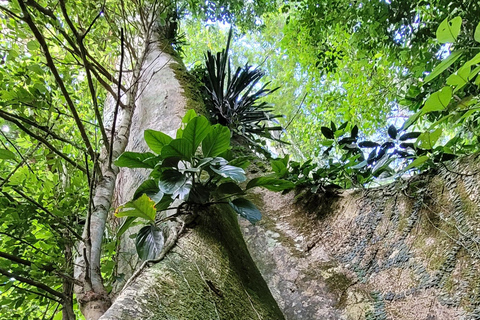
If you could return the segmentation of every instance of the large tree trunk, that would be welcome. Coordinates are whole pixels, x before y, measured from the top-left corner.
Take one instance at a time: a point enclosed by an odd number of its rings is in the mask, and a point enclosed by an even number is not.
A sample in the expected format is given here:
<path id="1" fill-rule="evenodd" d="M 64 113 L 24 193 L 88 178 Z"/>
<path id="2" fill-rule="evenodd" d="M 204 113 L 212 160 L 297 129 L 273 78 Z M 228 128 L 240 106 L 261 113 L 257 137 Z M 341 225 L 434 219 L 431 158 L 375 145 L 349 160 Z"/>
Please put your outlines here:
<path id="1" fill-rule="evenodd" d="M 251 196 L 263 212 L 263 218 L 255 227 L 245 223 L 242 228 L 249 249 L 260 270 L 287 319 L 430 319 L 480 319 L 480 276 L 478 269 L 480 258 L 480 165 L 478 156 L 448 164 L 436 173 L 425 174 L 376 189 L 343 191 L 339 193 L 296 195 L 292 192 L 286 195 L 257 190 Z"/>
<path id="2" fill-rule="evenodd" d="M 112 306 L 100 319 L 284 319 L 282 314 L 248 252 L 239 228 L 236 215 L 227 207 L 219 207 L 200 212 L 194 222 L 187 226 L 186 230 L 162 261 L 147 269 L 120 291 Z M 153 129 L 162 131 L 172 135 L 179 126 L 187 104 L 187 100 L 178 78 L 183 78 L 179 65 L 173 57 L 157 48 L 148 54 L 139 89 L 139 96 L 132 123 L 130 138 L 127 149 L 139 152 L 147 149 L 143 137 L 144 129 Z M 146 177 L 147 172 L 140 170 L 122 169 L 118 177 L 114 204 L 118 205 L 131 199 L 136 188 Z M 118 275 L 127 279 L 139 265 L 133 245 L 128 233 L 122 239 L 118 254 Z M 180 230 L 178 223 L 171 223 L 170 235 Z M 115 286 L 118 291 L 126 282 L 122 281 Z"/>

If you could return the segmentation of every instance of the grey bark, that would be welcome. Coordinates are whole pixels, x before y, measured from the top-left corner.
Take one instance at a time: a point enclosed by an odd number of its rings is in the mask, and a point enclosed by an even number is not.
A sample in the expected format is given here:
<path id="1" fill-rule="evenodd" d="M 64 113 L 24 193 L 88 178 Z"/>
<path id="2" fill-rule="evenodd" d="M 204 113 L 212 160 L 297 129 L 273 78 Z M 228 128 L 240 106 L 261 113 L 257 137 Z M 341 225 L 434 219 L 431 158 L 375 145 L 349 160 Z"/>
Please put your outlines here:
<path id="1" fill-rule="evenodd" d="M 480 257 L 480 167 L 478 155 L 442 166 L 437 173 L 425 174 L 380 188 L 344 191 L 337 194 L 296 195 L 292 192 L 285 195 L 255 189 L 251 197 L 261 208 L 263 219 L 254 226 L 242 223 L 242 230 L 250 252 L 287 319 L 463 319 L 480 319 L 479 276 L 477 269 Z"/>
<path id="2" fill-rule="evenodd" d="M 199 211 L 195 221 L 162 261 L 143 271 L 140 276 L 120 291 L 125 282 L 118 283 L 115 288 L 119 293 L 110 309 L 100 319 L 283 319 L 283 316 L 247 250 L 238 225 L 236 215 L 227 207 Z M 127 149 L 138 152 L 147 150 L 143 137 L 143 130 L 148 129 L 160 130 L 173 136 L 180 125 L 187 103 L 179 82 L 172 68 L 177 62 L 172 57 L 161 50 L 152 50 L 147 57 L 143 74 L 144 82 L 140 83 L 139 97 L 133 118 L 129 143 Z M 146 170 L 121 169 L 116 185 L 115 204 L 117 205 L 130 200 L 136 188 L 147 176 Z M 126 234 L 121 243 L 119 250 L 118 274 L 126 280 L 139 265 L 132 241 Z M 167 233 L 179 230 L 179 223 L 170 223 Z"/>

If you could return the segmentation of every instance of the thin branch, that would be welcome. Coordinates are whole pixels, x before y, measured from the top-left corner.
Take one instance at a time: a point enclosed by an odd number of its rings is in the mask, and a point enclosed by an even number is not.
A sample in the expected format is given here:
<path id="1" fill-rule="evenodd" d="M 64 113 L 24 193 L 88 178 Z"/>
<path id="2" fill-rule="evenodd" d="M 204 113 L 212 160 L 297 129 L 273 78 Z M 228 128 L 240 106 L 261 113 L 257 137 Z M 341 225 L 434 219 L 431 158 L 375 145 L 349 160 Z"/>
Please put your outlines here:
<path id="1" fill-rule="evenodd" d="M 80 35 L 80 34 L 75 27 L 68 14 L 64 0 L 59 0 L 61 10 L 65 20 L 74 34 L 77 40 L 77 43 L 80 49 L 80 55 L 84 65 L 86 73 L 88 86 L 91 96 L 95 114 L 97 120 L 104 144 L 107 150 L 109 149 L 109 143 L 102 119 L 102 115 L 100 113 L 96 94 L 89 66 L 89 62 L 87 60 L 87 51 L 84 45 L 83 40 L 86 33 L 84 35 Z M 93 24 L 101 14 L 99 13 L 92 23 Z M 94 161 L 94 158 L 91 159 Z"/>
<path id="2" fill-rule="evenodd" d="M 92 69 L 91 71 L 97 80 L 109 93 L 115 100 L 118 100 L 119 98 L 113 89 L 100 75 L 95 69 Z M 120 103 L 121 107 L 123 108 L 127 107 L 121 101 Z"/>
<path id="3" fill-rule="evenodd" d="M 104 10 L 105 4 L 105 0 L 103 6 L 102 4 L 102 9 L 100 11 L 90 24 L 86 31 L 85 32 L 81 37 L 81 40 L 83 40 L 90 31 L 93 26 L 97 20 L 102 14 Z"/>
<path id="4" fill-rule="evenodd" d="M 114 115 L 111 132 L 111 136 L 109 154 L 109 163 L 108 167 L 111 167 L 113 155 L 113 153 L 114 137 L 116 124 L 120 102 L 120 86 L 118 86 L 118 88 L 117 101 L 115 106 Z M 124 59 L 124 32 L 122 27 L 121 30 L 121 55 L 120 64 L 119 81 L 118 81 L 121 85 L 122 77 L 122 71 Z"/>
<path id="5" fill-rule="evenodd" d="M 5 7 L 4 6 L 0 6 L 0 10 L 4 11 L 6 14 L 12 17 L 17 19 L 22 20 L 20 16 L 16 15 L 16 14 Z"/>
<path id="6" fill-rule="evenodd" d="M 28 10 L 27 9 L 23 0 L 19 0 L 18 2 L 24 15 L 23 19 L 28 25 L 34 34 L 36 38 L 43 50 L 46 60 L 48 66 L 53 74 L 56 81 L 59 86 L 72 114 L 83 139 L 91 159 L 95 159 L 95 154 L 87 134 L 78 114 L 71 97 L 54 63 L 47 44 L 44 37 L 35 24 Z"/>
<path id="7" fill-rule="evenodd" d="M 11 188 L 18 194 L 27 200 L 46 213 L 50 216 L 55 220 L 68 229 L 77 239 L 81 240 L 82 238 L 76 231 L 60 218 L 54 214 L 42 205 L 21 191 L 17 188 L 12 186 Z"/>
<path id="8" fill-rule="evenodd" d="M 34 173 L 33 169 L 31 167 L 28 163 L 24 158 L 22 154 L 15 145 L 1 129 L 0 132 L 5 139 L 15 150 L 22 160 L 27 166 L 32 174 L 33 173 Z"/>
<path id="9" fill-rule="evenodd" d="M 49 149 L 53 152 L 58 155 L 69 163 L 76 168 L 80 170 L 85 173 L 86 173 L 86 169 L 71 159 L 63 153 L 58 150 L 44 138 L 39 135 L 36 134 L 28 129 L 24 126 L 19 121 L 12 117 L 11 117 L 4 113 L 0 113 L 0 117 L 15 124 L 17 127 L 35 139 L 42 143 Z"/>
<path id="10" fill-rule="evenodd" d="M 18 115 L 10 113 L 0 110 L 0 115 L 3 119 L 7 120 L 9 120 L 4 117 L 13 118 L 15 118 L 32 126 L 45 132 L 50 136 L 55 139 L 69 144 L 82 151 L 86 151 L 85 150 L 76 144 L 60 136 L 54 132 L 50 130 L 47 126 L 40 125 L 40 124 L 36 122 Z"/>
<path id="11" fill-rule="evenodd" d="M 51 255 L 47 254 L 47 253 L 24 240 L 20 238 L 13 235 L 9 234 L 5 232 L 1 232 L 0 230 L 0 234 L 7 236 L 26 245 L 30 247 L 36 251 L 41 253 L 49 257 Z"/>
<path id="12" fill-rule="evenodd" d="M 12 287 L 17 289 L 18 290 L 19 290 L 35 294 L 36 295 L 49 299 L 60 303 L 60 301 L 52 297 L 41 293 L 36 291 L 25 288 L 20 287 L 16 285 L 12 285 Z"/>
<path id="13" fill-rule="evenodd" d="M 2 179 L 3 180 L 0 184 L 0 191 L 5 184 L 6 184 L 19 168 L 20 168 L 26 163 L 27 159 L 22 157 L 22 161 L 18 163 L 12 171 L 8 174 L 6 178 Z M 39 143 L 33 152 L 34 152 L 38 149 Z"/>
<path id="14" fill-rule="evenodd" d="M 23 283 L 31 285 L 47 292 L 61 299 L 62 300 L 65 298 L 63 294 L 49 287 L 49 286 L 37 281 L 9 272 L 6 270 L 2 268 L 0 268 L 0 274 L 1 274 L 9 278 L 14 278 L 14 279 Z"/>

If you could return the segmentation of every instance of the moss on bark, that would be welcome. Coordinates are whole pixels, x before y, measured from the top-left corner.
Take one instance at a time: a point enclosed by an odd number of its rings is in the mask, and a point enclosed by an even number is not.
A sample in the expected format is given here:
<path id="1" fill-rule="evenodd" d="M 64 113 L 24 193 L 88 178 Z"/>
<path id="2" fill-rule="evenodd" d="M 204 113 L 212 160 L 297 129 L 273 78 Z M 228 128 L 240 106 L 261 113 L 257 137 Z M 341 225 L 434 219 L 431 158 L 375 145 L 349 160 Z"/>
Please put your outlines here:
<path id="1" fill-rule="evenodd" d="M 144 272 L 129 288 L 125 289 L 102 319 L 240 319 L 284 319 L 282 314 L 248 252 L 239 228 L 236 215 L 227 207 L 212 208 L 201 213 L 197 219 L 195 228 L 187 229 L 186 234 L 179 240 L 177 245 L 164 260 Z"/>

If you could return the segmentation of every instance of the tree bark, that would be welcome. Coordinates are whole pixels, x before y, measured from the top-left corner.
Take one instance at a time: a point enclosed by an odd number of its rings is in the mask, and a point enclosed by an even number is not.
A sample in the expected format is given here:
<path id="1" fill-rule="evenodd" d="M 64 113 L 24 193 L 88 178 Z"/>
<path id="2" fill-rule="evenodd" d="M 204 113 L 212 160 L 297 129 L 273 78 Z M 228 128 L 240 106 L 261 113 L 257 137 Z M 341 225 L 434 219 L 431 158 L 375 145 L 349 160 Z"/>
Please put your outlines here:
<path id="1" fill-rule="evenodd" d="M 241 225 L 250 253 L 268 284 L 286 319 L 398 319 L 405 320 L 428 319 L 478 319 L 480 314 L 479 275 L 477 271 L 480 260 L 480 164 L 478 155 L 443 165 L 437 172 L 404 179 L 383 187 L 365 190 L 349 190 L 336 193 L 310 194 L 304 190 L 298 194 L 292 192 L 286 195 L 254 189 L 251 198 L 261 209 L 263 217 L 254 227 L 245 222 Z"/>
<path id="2" fill-rule="evenodd" d="M 162 261 L 145 270 L 125 288 L 120 289 L 139 264 L 130 235 L 134 230 L 126 233 L 121 242 L 118 255 L 118 274 L 125 280 L 116 284 L 115 290 L 120 292 L 110 308 L 100 319 L 284 319 L 282 314 L 249 254 L 241 235 L 236 216 L 229 207 L 213 208 L 196 213 L 197 217 L 193 223 L 187 226 L 186 231 Z M 178 60 L 158 48 L 150 52 L 146 60 L 136 108 L 132 121 L 132 125 L 127 150 L 139 152 L 147 150 L 143 137 L 144 130 L 153 129 L 165 132 L 173 136 L 181 123 L 181 119 L 186 110 L 187 101 L 178 78 L 182 78 Z M 116 183 L 115 206 L 130 200 L 136 188 L 147 176 L 146 170 L 121 169 Z M 171 234 L 179 230 L 179 223 L 172 222 L 167 231 Z"/>

